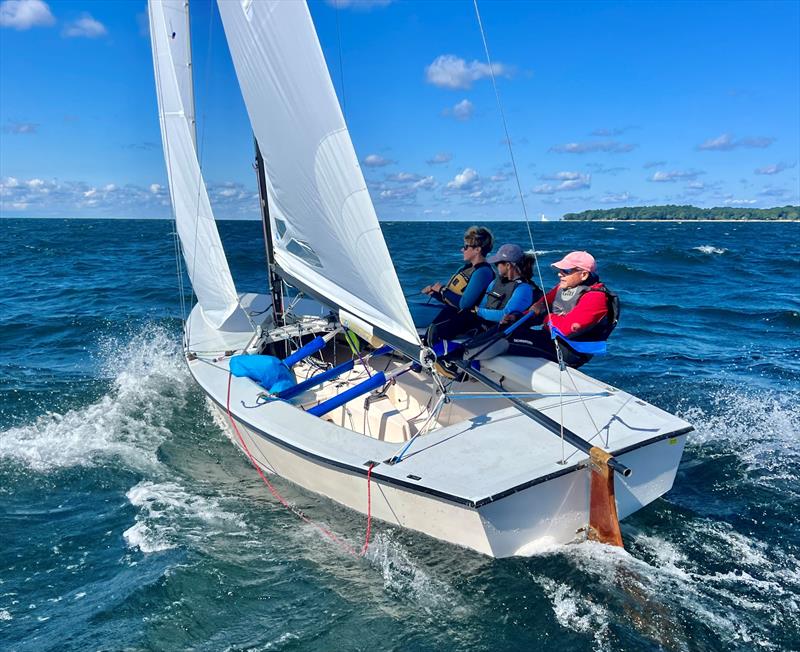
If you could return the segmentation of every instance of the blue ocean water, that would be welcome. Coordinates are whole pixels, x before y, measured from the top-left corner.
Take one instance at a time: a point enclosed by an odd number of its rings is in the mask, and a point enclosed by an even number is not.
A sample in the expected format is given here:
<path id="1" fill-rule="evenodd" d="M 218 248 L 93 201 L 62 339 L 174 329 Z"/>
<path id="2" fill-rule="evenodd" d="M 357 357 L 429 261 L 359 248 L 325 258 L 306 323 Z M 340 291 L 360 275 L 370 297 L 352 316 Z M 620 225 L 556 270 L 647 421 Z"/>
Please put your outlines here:
<path id="1" fill-rule="evenodd" d="M 353 559 L 279 505 L 212 419 L 182 362 L 179 349 L 180 309 L 170 222 L 130 220 L 1 220 L 0 225 L 0 298 L 2 334 L 0 353 L 0 648 L 12 650 L 328 650 L 787 650 L 800 648 L 800 296 L 800 225 L 748 223 L 535 223 L 533 239 L 544 264 L 574 248 L 587 248 L 598 257 L 603 279 L 622 297 L 623 313 L 607 357 L 594 359 L 585 370 L 695 423 L 673 491 L 622 523 L 627 552 L 592 544 L 560 547 L 533 557 L 495 560 L 380 523 L 366 559 Z M 445 277 L 459 263 L 462 223 L 384 223 L 383 230 L 410 301 L 425 283 Z M 259 223 L 222 222 L 220 227 L 237 284 L 241 290 L 264 291 L 263 246 Z M 312 517 L 359 546 L 365 518 L 276 479 L 279 489 Z M 529 242 L 523 223 L 491 224 L 499 241 Z"/>

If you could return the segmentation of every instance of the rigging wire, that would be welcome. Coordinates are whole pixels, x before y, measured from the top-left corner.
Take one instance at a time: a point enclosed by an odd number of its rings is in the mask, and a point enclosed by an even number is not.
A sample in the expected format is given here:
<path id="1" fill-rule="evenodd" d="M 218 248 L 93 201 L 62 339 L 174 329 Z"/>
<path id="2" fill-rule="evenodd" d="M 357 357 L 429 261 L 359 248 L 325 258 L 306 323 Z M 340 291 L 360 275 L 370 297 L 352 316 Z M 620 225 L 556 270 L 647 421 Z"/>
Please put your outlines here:
<path id="1" fill-rule="evenodd" d="M 545 287 L 536 248 L 534 243 L 532 229 L 525 202 L 511 140 L 498 88 L 494 69 L 489 50 L 488 42 L 485 32 L 477 0 L 473 0 L 476 16 L 482 39 L 491 79 L 504 131 L 517 188 L 530 241 L 533 252 L 535 266 L 538 278 L 543 292 Z M 557 338 L 552 338 L 560 369 L 559 380 L 561 392 L 561 377 L 566 369 L 577 392 L 577 387 L 564 362 L 562 350 Z M 597 428 L 588 406 L 581 397 L 581 402 L 594 426 Z M 552 315 L 545 292 L 544 305 L 549 319 Z M 562 436 L 562 448 L 563 446 L 563 415 L 561 422 Z M 562 401 L 562 414 L 563 412 L 563 399 Z"/>
<path id="2" fill-rule="evenodd" d="M 493 88 L 501 119 L 514 175 L 519 198 L 522 208 L 532 250 L 538 278 L 543 292 L 545 286 L 533 237 L 533 233 L 525 201 L 515 156 L 505 114 L 501 100 L 488 44 L 477 0 L 473 0 L 474 7 L 488 65 Z M 550 309 L 546 299 L 544 302 L 548 315 L 550 315 Z"/>

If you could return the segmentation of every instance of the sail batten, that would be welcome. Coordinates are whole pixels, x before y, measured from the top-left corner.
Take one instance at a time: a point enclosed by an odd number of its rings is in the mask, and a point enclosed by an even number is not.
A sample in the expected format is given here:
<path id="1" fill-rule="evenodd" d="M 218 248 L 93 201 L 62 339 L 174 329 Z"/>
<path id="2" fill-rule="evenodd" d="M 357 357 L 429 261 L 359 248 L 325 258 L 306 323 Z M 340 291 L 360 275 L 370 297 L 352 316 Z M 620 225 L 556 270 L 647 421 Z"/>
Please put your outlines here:
<path id="1" fill-rule="evenodd" d="M 195 131 L 195 120 L 188 19 L 188 3 L 184 0 L 149 0 L 150 34 L 153 53 L 162 141 L 166 162 L 172 208 L 188 274 L 206 320 L 215 328 L 222 328 L 238 311 L 238 298 L 213 215 L 197 155 Z"/>
<path id="2" fill-rule="evenodd" d="M 218 1 L 226 36 L 253 130 L 263 155 L 275 261 L 280 269 L 337 305 L 402 340 L 418 346 L 419 339 L 388 252 L 350 136 L 341 111 L 306 2 L 282 2 L 274 0 L 246 1 Z"/>

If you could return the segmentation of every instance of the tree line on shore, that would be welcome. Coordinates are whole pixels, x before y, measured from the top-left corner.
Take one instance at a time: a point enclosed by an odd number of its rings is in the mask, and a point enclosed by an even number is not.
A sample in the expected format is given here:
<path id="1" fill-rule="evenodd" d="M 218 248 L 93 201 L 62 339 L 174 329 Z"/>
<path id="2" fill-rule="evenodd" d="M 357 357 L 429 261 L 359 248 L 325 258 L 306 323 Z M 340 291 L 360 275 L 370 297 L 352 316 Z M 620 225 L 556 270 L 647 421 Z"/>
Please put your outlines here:
<path id="1" fill-rule="evenodd" d="M 725 207 L 701 208 L 689 205 L 664 205 L 656 206 L 623 207 L 608 209 L 595 209 L 574 213 L 566 213 L 562 219 L 573 221 L 608 220 L 792 220 L 800 220 L 800 206 L 788 206 L 764 209 L 758 208 Z"/>

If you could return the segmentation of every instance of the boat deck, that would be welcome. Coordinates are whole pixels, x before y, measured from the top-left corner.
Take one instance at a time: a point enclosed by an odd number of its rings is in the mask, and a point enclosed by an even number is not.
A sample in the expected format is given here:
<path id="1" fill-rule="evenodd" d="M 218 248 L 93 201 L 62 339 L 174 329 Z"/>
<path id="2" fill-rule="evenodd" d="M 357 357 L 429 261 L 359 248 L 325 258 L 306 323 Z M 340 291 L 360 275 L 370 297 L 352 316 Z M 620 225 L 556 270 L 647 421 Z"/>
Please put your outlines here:
<path id="1" fill-rule="evenodd" d="M 370 462 L 381 462 L 373 472 L 373 477 L 475 507 L 522 488 L 571 471 L 587 462 L 587 456 L 510 406 L 437 429 L 416 439 L 402 461 L 393 465 L 385 463 L 403 445 L 375 439 L 315 417 L 284 401 L 258 402 L 263 389 L 248 378 L 232 378 L 230 412 L 253 431 L 304 456 L 357 473 L 365 473 Z M 540 396 L 530 396 L 529 404 L 560 423 L 563 409 L 559 397 L 559 377 L 562 381 L 564 426 L 586 439 L 618 455 L 656 441 L 678 437 L 692 429 L 688 423 L 625 392 L 591 378 L 577 370 L 561 373 L 556 364 L 532 358 L 501 357 L 483 362 L 483 370 L 511 390 L 539 391 Z M 193 375 L 211 399 L 225 410 L 228 379 L 227 357 L 215 363 L 202 355 L 189 363 Z M 203 333 L 202 318 L 193 320 L 193 341 L 210 342 L 214 333 Z M 451 388 L 456 392 L 481 391 L 481 386 L 469 380 Z M 638 470 L 631 464 L 633 474 L 622 483 L 635 492 Z M 226 349 L 234 339 L 225 337 Z"/>

